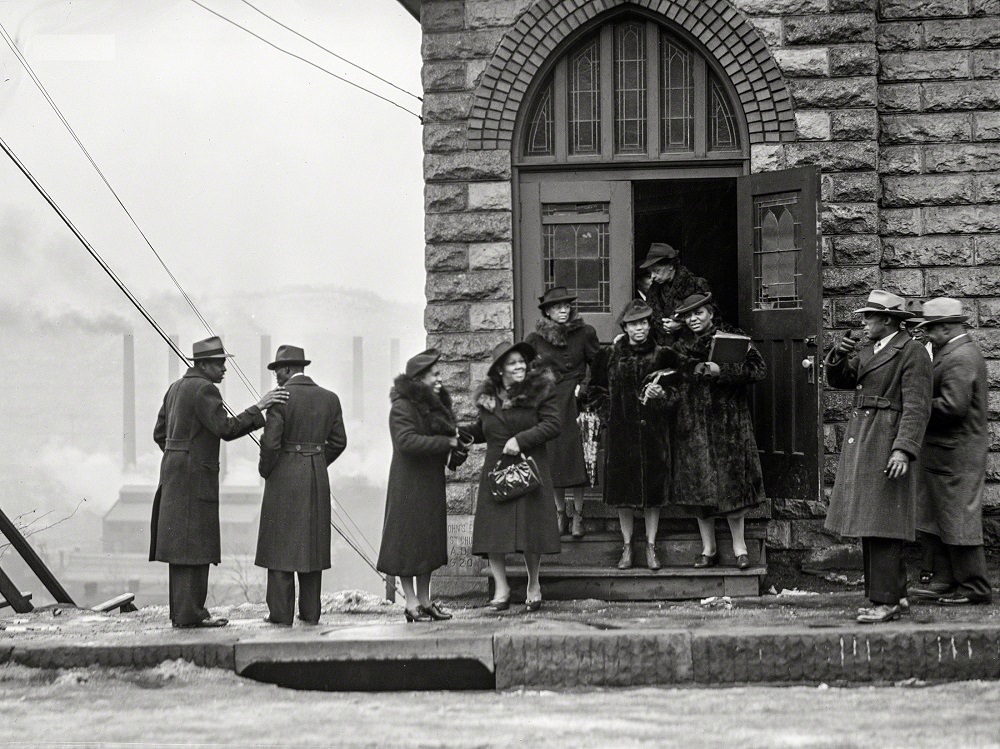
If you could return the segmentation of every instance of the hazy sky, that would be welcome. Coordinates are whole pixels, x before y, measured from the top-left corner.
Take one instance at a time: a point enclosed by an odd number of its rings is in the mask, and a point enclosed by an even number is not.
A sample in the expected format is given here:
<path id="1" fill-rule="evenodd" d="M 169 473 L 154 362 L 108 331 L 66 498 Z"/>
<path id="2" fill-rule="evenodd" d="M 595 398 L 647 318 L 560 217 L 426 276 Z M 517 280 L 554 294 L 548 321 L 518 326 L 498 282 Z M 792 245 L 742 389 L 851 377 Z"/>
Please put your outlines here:
<path id="1" fill-rule="evenodd" d="M 358 287 L 406 301 L 422 302 L 424 281 L 420 126 L 417 119 L 270 47 L 186 0 L 0 0 L 0 20 L 147 235 L 195 300 L 239 290 L 265 294 L 269 288 L 306 283 Z M 169 280 L 6 45 L 0 42 L 0 133 L 103 255 L 139 294 L 170 290 Z M 90 309 L 118 306 L 115 291 L 5 156 L 0 155 L 0 247 L 7 273 L 0 286 L 6 304 L 67 305 Z M 420 25 L 393 0 L 252 0 L 256 6 L 323 45 L 411 91 L 420 94 Z M 268 21 L 239 0 L 201 1 L 276 43 L 419 111 L 419 102 L 378 83 Z"/>

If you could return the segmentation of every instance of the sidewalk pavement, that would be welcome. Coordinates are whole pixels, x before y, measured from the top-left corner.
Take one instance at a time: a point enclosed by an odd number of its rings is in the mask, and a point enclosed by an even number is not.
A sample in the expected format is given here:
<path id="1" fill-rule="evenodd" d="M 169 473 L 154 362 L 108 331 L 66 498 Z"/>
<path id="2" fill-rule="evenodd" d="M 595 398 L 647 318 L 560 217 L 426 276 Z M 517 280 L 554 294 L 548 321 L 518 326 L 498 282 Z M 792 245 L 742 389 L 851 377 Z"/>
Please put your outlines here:
<path id="1" fill-rule="evenodd" d="M 261 604 L 212 608 L 213 615 L 229 617 L 231 626 L 218 629 L 172 629 L 164 606 L 145 607 L 134 613 L 103 614 L 55 605 L 25 615 L 0 610 L 0 661 L 45 668 L 100 666 L 150 667 L 167 660 L 181 659 L 206 667 L 231 669 L 250 677 L 296 687 L 326 689 L 394 689 L 547 688 L 819 683 L 835 685 L 1000 678 L 1000 604 L 949 608 L 914 602 L 910 613 L 889 624 L 861 625 L 853 620 L 864 599 L 857 593 L 782 595 L 687 602 L 611 603 L 593 600 L 546 602 L 540 612 L 528 613 L 521 604 L 498 614 L 481 603 L 452 606 L 453 621 L 405 624 L 402 607 L 364 593 L 346 592 L 324 598 L 324 613 L 319 626 L 276 627 L 262 622 L 267 609 Z"/>

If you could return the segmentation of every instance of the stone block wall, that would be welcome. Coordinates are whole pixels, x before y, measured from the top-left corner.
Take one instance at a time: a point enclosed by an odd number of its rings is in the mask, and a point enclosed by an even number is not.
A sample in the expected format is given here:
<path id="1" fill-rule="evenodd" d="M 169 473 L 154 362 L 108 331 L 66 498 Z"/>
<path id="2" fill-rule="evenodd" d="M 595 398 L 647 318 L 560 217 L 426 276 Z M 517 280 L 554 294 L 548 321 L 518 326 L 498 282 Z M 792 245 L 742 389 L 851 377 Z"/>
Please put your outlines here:
<path id="1" fill-rule="evenodd" d="M 825 345 L 840 330 L 857 322 L 851 312 L 873 286 L 881 286 L 913 298 L 947 295 L 963 297 L 976 328 L 974 334 L 990 361 L 992 434 L 988 495 L 989 508 L 1000 511 L 1000 142 L 1000 0 L 731 0 L 733 7 L 756 28 L 787 83 L 795 113 L 795 138 L 763 139 L 751 147 L 751 169 L 755 172 L 812 164 L 820 167 Z M 429 345 L 441 347 L 448 388 L 456 395 L 461 418 L 473 416 L 469 392 L 483 376 L 490 348 L 513 337 L 514 270 L 510 149 L 484 139 L 469 147 L 469 123 L 482 127 L 473 111 L 476 88 L 508 31 L 519 18 L 552 0 L 426 0 L 422 2 L 427 300 L 425 319 Z M 833 542 L 822 530 L 825 502 L 776 502 L 769 541 L 775 548 L 811 548 Z M 831 482 L 852 394 L 830 390 L 824 396 L 826 479 Z M 474 457 L 449 485 L 449 513 L 457 528 L 472 522 L 478 461 Z M 991 527 L 993 544 L 1000 544 L 1000 528 Z M 523 85 L 513 79 L 495 85 Z"/>

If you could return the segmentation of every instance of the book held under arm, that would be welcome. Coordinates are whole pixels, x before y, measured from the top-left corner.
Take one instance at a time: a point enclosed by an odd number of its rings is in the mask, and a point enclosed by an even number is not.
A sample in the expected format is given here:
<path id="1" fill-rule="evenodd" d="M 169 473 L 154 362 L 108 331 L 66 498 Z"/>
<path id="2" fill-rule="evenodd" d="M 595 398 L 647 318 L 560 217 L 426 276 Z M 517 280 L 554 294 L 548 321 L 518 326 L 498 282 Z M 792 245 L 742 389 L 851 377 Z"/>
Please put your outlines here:
<path id="1" fill-rule="evenodd" d="M 749 336 L 734 333 L 716 332 L 713 336 L 708 358 L 709 361 L 719 364 L 735 364 L 743 362 L 750 346 L 751 340 Z"/>

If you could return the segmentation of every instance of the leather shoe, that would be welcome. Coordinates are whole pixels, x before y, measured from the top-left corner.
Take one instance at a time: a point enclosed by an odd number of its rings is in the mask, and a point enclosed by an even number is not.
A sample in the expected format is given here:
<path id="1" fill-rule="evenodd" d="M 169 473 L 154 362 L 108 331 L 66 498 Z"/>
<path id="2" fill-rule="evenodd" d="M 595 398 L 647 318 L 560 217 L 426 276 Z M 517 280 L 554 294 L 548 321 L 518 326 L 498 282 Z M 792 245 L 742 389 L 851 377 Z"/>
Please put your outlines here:
<path id="1" fill-rule="evenodd" d="M 991 602 L 987 599 L 973 598 L 966 594 L 955 591 L 941 596 L 936 599 L 936 603 L 947 606 L 970 605 L 985 604 Z"/>
<path id="2" fill-rule="evenodd" d="M 186 624 L 173 623 L 174 628 L 217 628 L 227 626 L 229 623 L 228 619 L 222 618 L 214 618 L 210 617 L 197 622 Z"/>
<path id="3" fill-rule="evenodd" d="M 495 611 L 505 611 L 509 609 L 510 601 L 510 595 L 508 594 L 506 598 L 495 598 L 489 602 L 488 606 Z"/>
<path id="4" fill-rule="evenodd" d="M 268 624 L 291 627 L 293 622 L 285 622 L 274 619 L 269 615 L 263 618 L 263 622 Z"/>
<path id="5" fill-rule="evenodd" d="M 751 565 L 750 559 L 748 554 L 741 554 L 736 557 L 736 565 L 738 569 L 743 570 L 748 569 Z"/>
<path id="6" fill-rule="evenodd" d="M 941 596 L 951 594 L 954 590 L 954 586 L 946 583 L 936 582 L 929 582 L 922 585 L 909 588 L 909 594 L 919 599 L 928 599 L 935 600 Z"/>
<path id="7" fill-rule="evenodd" d="M 892 605 L 880 604 L 868 609 L 864 609 L 858 615 L 856 620 L 860 623 L 886 623 L 898 619 L 901 614 L 901 609 L 899 605 Z"/>
<path id="8" fill-rule="evenodd" d="M 418 609 L 432 618 L 437 621 L 443 621 L 452 619 L 453 615 L 440 608 L 437 603 L 433 602 L 426 606 L 419 606 Z"/>
<path id="9" fill-rule="evenodd" d="M 719 555 L 717 551 L 715 554 L 710 555 L 702 554 L 697 557 L 693 565 L 694 568 L 706 568 L 715 566 L 718 562 Z"/>
<path id="10" fill-rule="evenodd" d="M 581 514 L 575 514 L 572 519 L 571 534 L 573 539 L 579 539 L 583 538 L 585 534 L 583 526 L 583 520 Z"/>
<path id="11" fill-rule="evenodd" d="M 565 511 L 559 510 L 561 511 L 557 511 L 557 523 L 560 536 L 565 535 L 569 532 L 569 517 Z"/>
<path id="12" fill-rule="evenodd" d="M 526 610 L 530 612 L 534 612 L 540 610 L 543 602 L 540 596 L 536 599 L 526 599 L 525 606 L 526 604 Z"/>
<path id="13" fill-rule="evenodd" d="M 633 552 L 631 544 L 624 544 L 622 554 L 617 566 L 617 568 L 622 570 L 631 568 L 633 565 Z"/>
<path id="14" fill-rule="evenodd" d="M 404 616 L 407 623 L 426 622 L 432 621 L 432 617 L 426 613 L 423 607 L 419 606 L 415 609 L 410 609 L 404 608 Z"/>
<path id="15" fill-rule="evenodd" d="M 651 543 L 647 543 L 646 548 L 646 558 L 647 568 L 651 570 L 657 570 L 661 568 L 661 565 L 657 557 L 655 544 Z"/>

